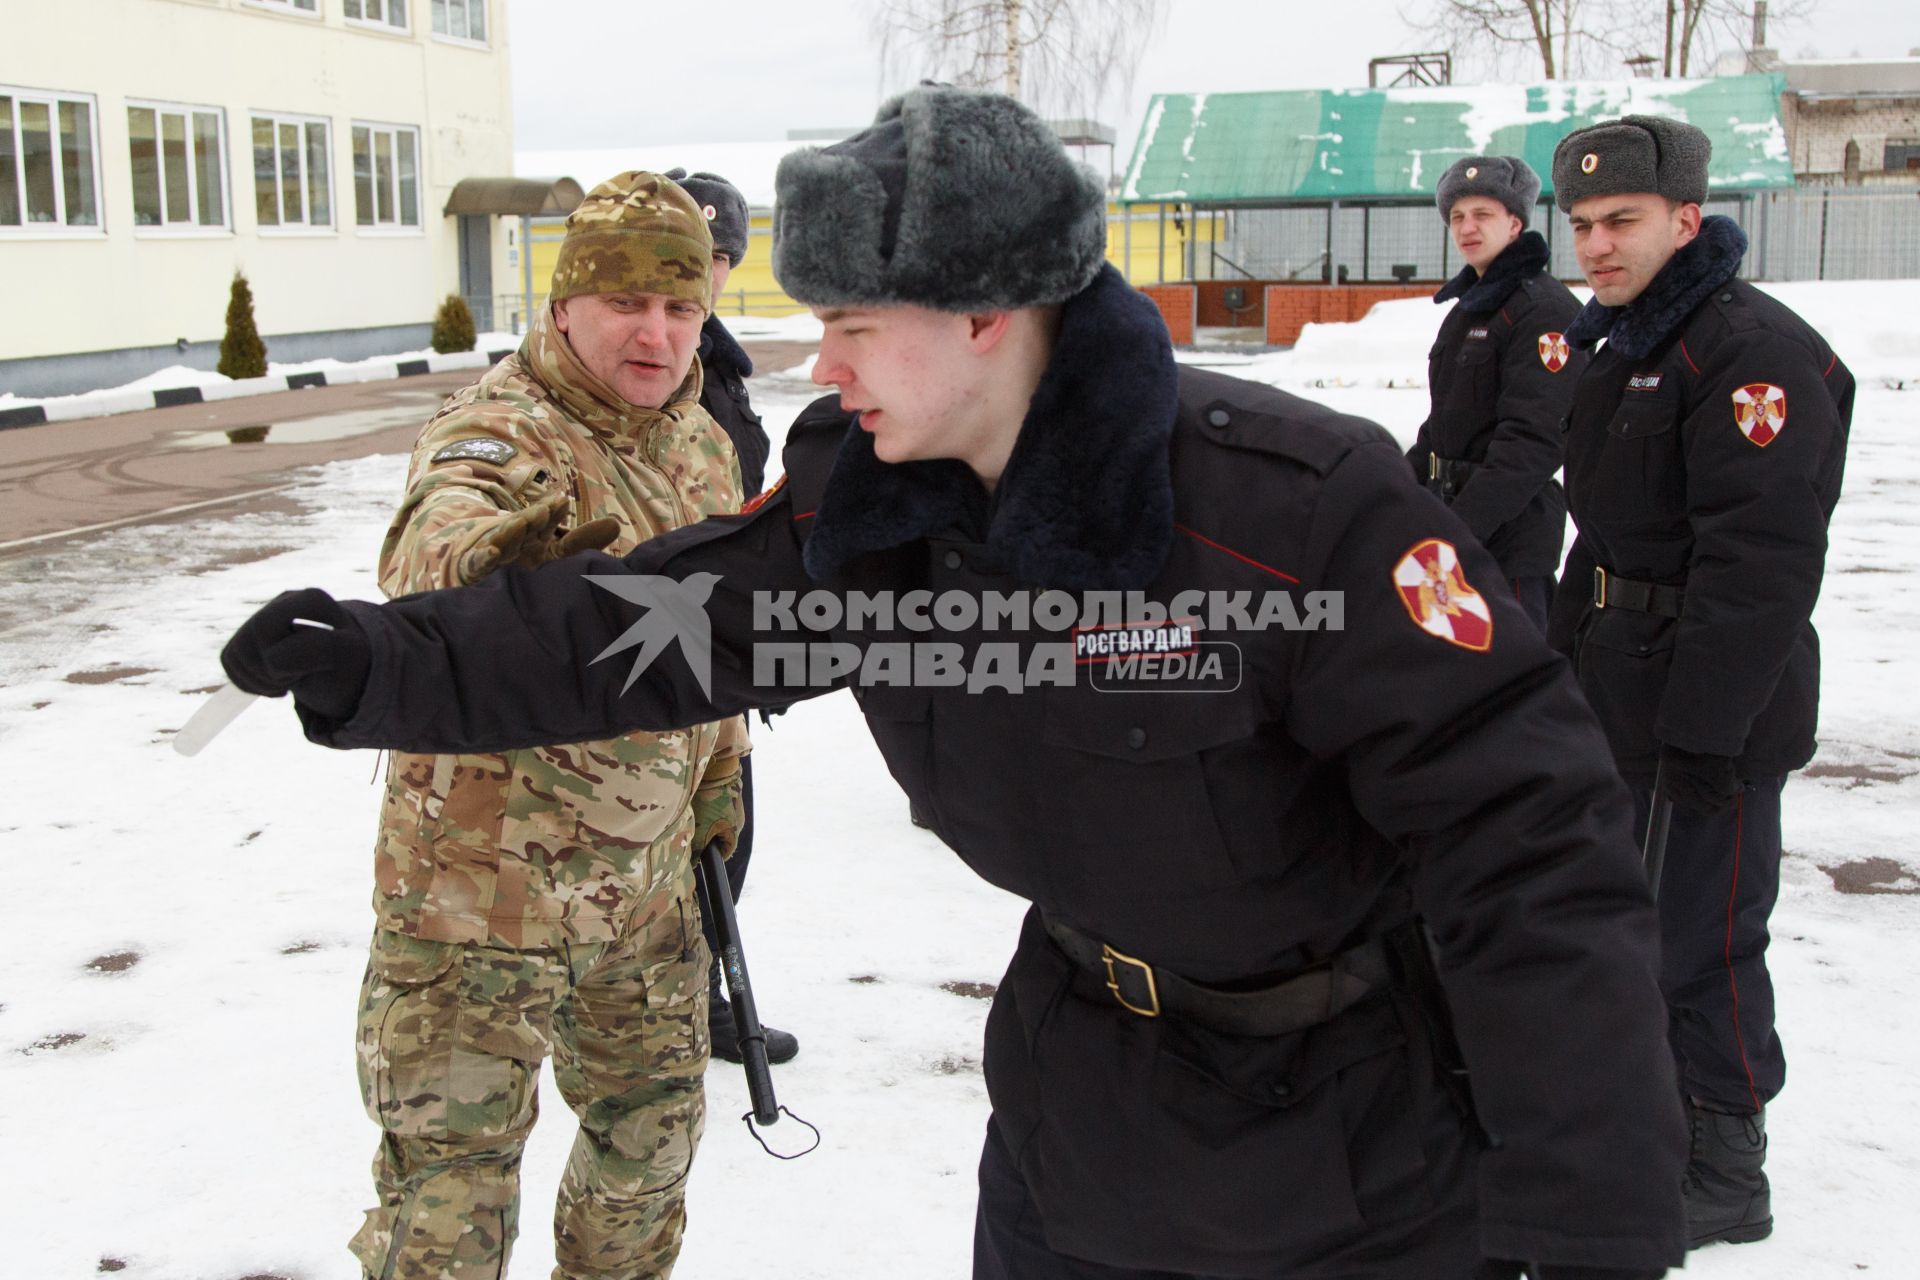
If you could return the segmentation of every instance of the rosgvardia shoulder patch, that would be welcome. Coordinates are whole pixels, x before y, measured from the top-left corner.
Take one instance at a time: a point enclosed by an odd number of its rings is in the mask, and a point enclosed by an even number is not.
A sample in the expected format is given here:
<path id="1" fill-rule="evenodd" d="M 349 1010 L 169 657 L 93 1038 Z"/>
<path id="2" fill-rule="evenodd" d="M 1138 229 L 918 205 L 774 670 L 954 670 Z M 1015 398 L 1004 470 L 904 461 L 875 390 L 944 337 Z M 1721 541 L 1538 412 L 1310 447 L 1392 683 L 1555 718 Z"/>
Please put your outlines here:
<path id="1" fill-rule="evenodd" d="M 1429 634 L 1470 651 L 1483 652 L 1490 648 L 1493 629 L 1491 610 L 1483 596 L 1469 584 L 1460 565 L 1456 547 L 1442 539 L 1428 538 L 1413 546 L 1394 567 L 1391 576 L 1402 601 L 1415 624 Z"/>
<path id="2" fill-rule="evenodd" d="M 442 447 L 432 455 L 431 462 L 436 463 L 463 460 L 475 460 L 502 467 L 516 455 L 514 446 L 494 438 L 474 438 L 454 442 Z"/>

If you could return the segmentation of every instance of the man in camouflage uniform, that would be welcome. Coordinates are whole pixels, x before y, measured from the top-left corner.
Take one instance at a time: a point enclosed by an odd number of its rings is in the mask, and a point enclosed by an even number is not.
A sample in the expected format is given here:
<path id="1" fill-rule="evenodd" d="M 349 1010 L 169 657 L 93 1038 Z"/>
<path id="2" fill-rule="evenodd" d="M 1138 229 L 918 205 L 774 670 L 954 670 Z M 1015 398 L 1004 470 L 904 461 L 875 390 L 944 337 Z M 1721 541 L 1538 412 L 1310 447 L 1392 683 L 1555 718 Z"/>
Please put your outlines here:
<path id="1" fill-rule="evenodd" d="M 717 835 L 729 847 L 739 826 L 739 765 L 748 744 L 738 718 L 687 729 L 481 755 L 394 754 L 388 775 L 376 861 L 376 928 L 359 1011 L 359 1074 L 366 1107 L 385 1132 L 373 1169 L 380 1201 L 350 1245 L 369 1275 L 384 1280 L 501 1277 L 517 1230 L 519 1157 L 536 1116 L 540 1064 L 551 1050 L 561 1091 L 581 1123 L 555 1208 L 557 1277 L 667 1277 L 684 1227 L 683 1187 L 704 1122 L 707 957 L 693 890 L 693 851 Z M 380 586 L 390 596 L 477 582 L 503 563 L 535 564 L 583 549 L 627 550 L 662 531 L 740 506 L 735 450 L 700 405 L 702 369 L 693 358 L 710 304 L 711 237 L 700 209 L 674 182 L 633 171 L 596 187 L 569 220 L 550 297 L 521 348 L 447 403 L 418 437 L 405 496 L 381 548 Z"/>

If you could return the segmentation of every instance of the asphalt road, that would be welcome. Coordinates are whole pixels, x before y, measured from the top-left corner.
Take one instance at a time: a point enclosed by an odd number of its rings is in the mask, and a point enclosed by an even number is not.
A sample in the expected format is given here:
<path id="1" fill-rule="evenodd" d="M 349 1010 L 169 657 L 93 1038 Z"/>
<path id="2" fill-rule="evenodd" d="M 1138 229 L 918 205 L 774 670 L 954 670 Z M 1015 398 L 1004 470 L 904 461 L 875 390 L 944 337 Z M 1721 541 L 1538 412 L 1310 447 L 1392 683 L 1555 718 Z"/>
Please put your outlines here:
<path id="1" fill-rule="evenodd" d="M 97 530 L 214 511 L 272 509 L 296 468 L 340 459 L 408 451 L 420 428 L 445 397 L 476 379 L 478 371 L 468 370 L 377 382 L 324 387 L 0 431 L 0 560 Z M 813 344 L 789 342 L 743 343 L 758 368 L 788 368 L 813 352 Z"/>

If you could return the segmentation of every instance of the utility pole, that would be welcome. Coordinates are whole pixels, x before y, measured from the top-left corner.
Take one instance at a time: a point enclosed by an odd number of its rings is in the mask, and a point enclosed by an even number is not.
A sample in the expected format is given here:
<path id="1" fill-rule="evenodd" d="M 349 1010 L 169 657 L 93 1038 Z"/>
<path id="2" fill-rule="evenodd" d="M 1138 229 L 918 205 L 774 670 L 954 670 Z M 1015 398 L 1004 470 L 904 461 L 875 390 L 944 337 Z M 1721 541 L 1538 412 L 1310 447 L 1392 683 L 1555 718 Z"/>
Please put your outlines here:
<path id="1" fill-rule="evenodd" d="M 1003 0 L 1006 19 L 1006 94 L 1017 100 L 1020 95 L 1021 74 L 1020 27 L 1022 0 Z"/>

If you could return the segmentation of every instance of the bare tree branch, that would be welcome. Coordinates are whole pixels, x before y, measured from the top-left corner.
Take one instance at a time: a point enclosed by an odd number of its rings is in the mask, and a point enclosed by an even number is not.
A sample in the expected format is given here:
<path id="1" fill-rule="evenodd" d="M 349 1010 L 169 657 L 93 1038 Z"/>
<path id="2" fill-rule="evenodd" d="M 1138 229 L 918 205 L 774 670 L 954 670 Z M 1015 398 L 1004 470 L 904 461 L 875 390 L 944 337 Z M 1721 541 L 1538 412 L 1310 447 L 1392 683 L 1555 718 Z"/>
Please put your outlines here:
<path id="1" fill-rule="evenodd" d="M 1664 73 L 1682 78 L 1710 73 L 1719 55 L 1748 48 L 1752 37 L 1753 0 L 1639 0 L 1626 8 L 1619 46 L 1659 62 Z M 1773 0 L 1769 6 L 1770 44 L 1777 44 L 1778 29 L 1802 26 L 1814 11 L 1817 0 Z"/>
<path id="2" fill-rule="evenodd" d="M 1551 79 L 1618 74 L 1620 62 L 1637 42 L 1636 21 L 1644 0 L 1514 0 L 1426 0 L 1416 12 L 1402 16 L 1429 41 L 1451 51 L 1458 65 L 1485 78 L 1535 74 Z"/>
<path id="3" fill-rule="evenodd" d="M 1682 10 L 1677 56 L 1677 73 L 1682 76 L 1710 67 L 1720 53 L 1750 47 L 1752 31 L 1753 0 L 1676 0 Z M 1817 0 L 1772 0 L 1768 7 L 1769 42 L 1777 46 L 1777 28 L 1799 26 L 1811 18 Z"/>
<path id="4" fill-rule="evenodd" d="M 1110 92 L 1125 97 L 1146 42 L 1164 18 L 1165 0 L 879 0 L 874 8 L 873 25 L 889 77 L 907 80 L 929 79 L 1009 91 L 1043 112 L 1094 116 Z"/>

